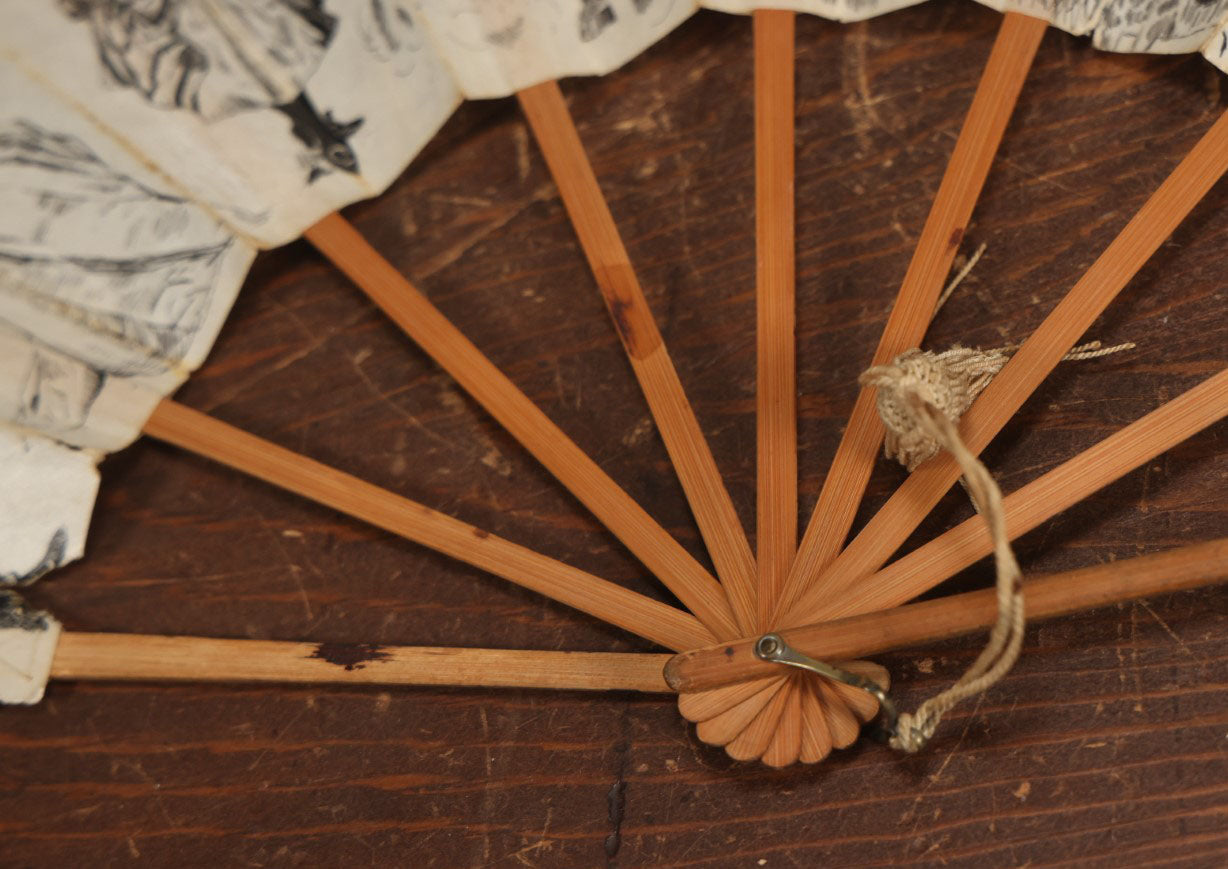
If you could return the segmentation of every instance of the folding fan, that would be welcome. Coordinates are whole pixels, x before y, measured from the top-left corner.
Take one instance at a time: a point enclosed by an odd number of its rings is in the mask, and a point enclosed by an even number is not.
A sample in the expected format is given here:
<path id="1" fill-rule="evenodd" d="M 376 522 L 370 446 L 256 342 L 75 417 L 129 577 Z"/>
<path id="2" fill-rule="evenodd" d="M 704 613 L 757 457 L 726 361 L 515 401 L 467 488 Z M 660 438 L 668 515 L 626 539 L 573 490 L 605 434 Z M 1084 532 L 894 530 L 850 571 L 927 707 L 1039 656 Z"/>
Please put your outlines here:
<path id="1" fill-rule="evenodd" d="M 984 594 L 891 611 L 990 553 L 991 539 L 976 516 L 884 568 L 964 469 L 949 455 L 925 462 L 849 544 L 844 545 L 882 441 L 873 389 L 862 390 L 798 547 L 793 283 L 793 13 L 755 11 L 758 285 L 758 552 L 753 552 L 690 407 L 554 78 L 615 69 L 691 14 L 695 4 L 666 0 L 409 4 L 372 0 L 342 7 L 301 0 L 38 1 L 15 7 L 0 42 L 5 202 L 0 325 L 4 524 L 0 531 L 0 573 L 18 585 L 81 555 L 99 457 L 144 432 L 340 510 L 560 601 L 677 652 L 668 676 L 701 739 L 774 766 L 820 759 L 876 714 L 887 674 L 875 664 L 843 659 L 987 626 L 993 619 Z M 275 246 L 302 234 L 344 272 L 662 581 L 689 612 L 657 602 L 295 454 L 164 398 L 204 359 L 258 247 Z M 711 555 L 714 576 L 652 519 L 334 211 L 343 204 L 383 191 L 462 99 L 517 94 L 566 207 Z M 59 633 L 52 619 L 13 603 L 0 622 L 5 652 L 19 671 L 15 699 L 37 700 L 49 671 L 67 677 L 344 680 L 664 690 L 664 657 L 395 648 L 336 652 L 297 645 Z M 873 361 L 882 364 L 921 342 L 1046 24 L 1032 12 L 1107 49 L 1203 53 L 1219 64 L 1228 41 L 1219 21 L 1228 3 L 1106 4 L 1021 4 L 1007 13 Z M 982 450 L 1228 167 L 1228 120 L 1219 120 L 971 406 L 960 429 L 972 453 Z M 1005 498 L 1008 534 L 1016 537 L 1228 414 L 1228 373 L 1221 372 Z M 1225 546 L 1217 544 L 1037 583 L 1030 606 L 1039 616 L 1223 578 Z M 848 682 L 780 670 L 754 638 L 779 628 L 787 642 L 853 676 Z M 796 8 L 848 21 L 908 4 L 796 4 Z M 739 12 L 757 4 L 709 4 Z"/>

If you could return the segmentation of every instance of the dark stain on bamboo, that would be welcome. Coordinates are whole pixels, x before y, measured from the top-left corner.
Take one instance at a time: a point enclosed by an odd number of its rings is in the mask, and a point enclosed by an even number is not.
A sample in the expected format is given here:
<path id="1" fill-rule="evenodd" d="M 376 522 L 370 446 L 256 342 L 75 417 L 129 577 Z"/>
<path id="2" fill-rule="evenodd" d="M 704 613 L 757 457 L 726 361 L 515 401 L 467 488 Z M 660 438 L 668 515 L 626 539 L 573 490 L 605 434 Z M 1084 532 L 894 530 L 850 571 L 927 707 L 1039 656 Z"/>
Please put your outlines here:
<path id="1" fill-rule="evenodd" d="M 348 671 L 362 669 L 366 663 L 387 660 L 391 657 L 380 645 L 368 643 L 320 643 L 309 657 L 325 661 Z"/>
<path id="2" fill-rule="evenodd" d="M 595 265 L 595 271 L 601 291 L 616 330 L 629 355 L 634 359 L 644 359 L 660 344 L 661 340 L 650 311 L 644 302 L 631 266 L 626 263 Z"/>

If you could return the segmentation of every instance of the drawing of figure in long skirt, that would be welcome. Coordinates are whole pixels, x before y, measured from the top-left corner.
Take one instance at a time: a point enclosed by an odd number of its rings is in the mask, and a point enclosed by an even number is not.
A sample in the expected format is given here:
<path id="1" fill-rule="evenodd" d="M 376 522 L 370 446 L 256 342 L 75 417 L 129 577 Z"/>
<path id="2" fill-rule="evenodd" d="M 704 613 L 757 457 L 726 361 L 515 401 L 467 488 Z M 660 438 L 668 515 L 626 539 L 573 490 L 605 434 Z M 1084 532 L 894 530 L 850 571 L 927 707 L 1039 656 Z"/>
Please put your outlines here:
<path id="1" fill-rule="evenodd" d="M 234 237 L 212 217 L 194 204 L 149 188 L 107 165 L 82 141 L 20 120 L 0 125 L 0 200 L 7 204 L 0 214 L 0 372 L 0 416 L 23 426 L 57 434 L 85 425 L 92 404 L 108 377 L 158 377 L 179 367 L 210 312 L 220 264 Z"/>

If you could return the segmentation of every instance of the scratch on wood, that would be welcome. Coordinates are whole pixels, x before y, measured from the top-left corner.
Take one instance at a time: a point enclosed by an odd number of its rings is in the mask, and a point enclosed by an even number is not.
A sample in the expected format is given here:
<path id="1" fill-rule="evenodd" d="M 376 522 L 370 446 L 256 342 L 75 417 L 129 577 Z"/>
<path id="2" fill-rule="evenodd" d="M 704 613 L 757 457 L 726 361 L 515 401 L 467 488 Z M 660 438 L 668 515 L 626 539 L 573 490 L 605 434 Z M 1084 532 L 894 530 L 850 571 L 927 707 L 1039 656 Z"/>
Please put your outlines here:
<path id="1" fill-rule="evenodd" d="M 1206 663 L 1206 661 L 1193 653 L 1193 652 L 1188 646 L 1176 633 L 1159 615 L 1145 599 L 1140 599 L 1138 602 L 1183 651 L 1192 659 Z"/>
<path id="2" fill-rule="evenodd" d="M 611 833 L 606 837 L 604 845 L 607 858 L 612 859 L 617 855 L 621 845 L 621 824 L 624 816 L 625 806 L 625 781 L 621 777 L 612 785 L 607 795 L 608 814 L 612 829 Z"/>

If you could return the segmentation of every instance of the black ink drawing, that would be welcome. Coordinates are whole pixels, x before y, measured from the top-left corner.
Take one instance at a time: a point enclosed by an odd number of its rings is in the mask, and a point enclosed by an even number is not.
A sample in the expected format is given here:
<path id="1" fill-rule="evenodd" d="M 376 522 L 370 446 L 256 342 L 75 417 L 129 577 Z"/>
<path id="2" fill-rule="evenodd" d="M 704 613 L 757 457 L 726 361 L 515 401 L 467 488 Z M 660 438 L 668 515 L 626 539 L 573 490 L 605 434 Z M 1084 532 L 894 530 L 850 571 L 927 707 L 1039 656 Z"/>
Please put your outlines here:
<path id="1" fill-rule="evenodd" d="M 221 263 L 234 239 L 214 219 L 190 202 L 152 190 L 104 163 L 80 139 L 47 131 L 25 120 L 0 125 L 0 198 L 8 210 L 0 236 L 0 339 L 5 377 L 0 378 L 0 415 L 18 424 L 56 434 L 84 426 L 94 402 L 110 377 L 159 376 L 180 366 L 209 314 Z"/>
<path id="2" fill-rule="evenodd" d="M 397 76 L 408 77 L 413 74 L 418 54 L 424 47 L 424 39 L 416 24 L 410 0 L 370 0 L 369 4 L 363 7 L 364 14 L 361 21 L 361 29 L 364 45 L 370 53 L 382 62 L 392 62 Z"/>
<path id="3" fill-rule="evenodd" d="M 442 33 L 447 40 L 466 52 L 482 52 L 488 47 L 513 50 L 527 36 L 536 37 L 543 46 L 562 34 L 576 33 L 580 42 L 590 42 L 601 36 L 607 28 L 617 22 L 619 14 L 611 0 L 579 0 L 579 12 L 575 12 L 577 0 L 535 0 L 530 4 L 515 0 L 469 0 L 465 4 L 448 0 L 421 1 L 436 17 L 432 29 Z M 650 13 L 650 20 L 663 21 L 676 0 L 634 0 L 636 11 Z M 531 7 L 531 14 L 525 14 L 525 6 Z M 406 4 L 412 0 L 393 0 Z"/>
<path id="4" fill-rule="evenodd" d="M 68 542 L 68 530 L 61 526 L 54 532 L 40 561 L 32 568 L 21 573 L 0 573 L 0 586 L 23 586 L 31 584 L 47 573 L 59 567 L 64 563 Z M 4 622 L 5 609 L 4 608 L 7 592 L 0 592 L 0 628 L 5 627 Z"/>
<path id="5" fill-rule="evenodd" d="M 377 34 L 390 51 L 396 52 L 402 49 L 402 32 L 414 33 L 415 27 L 412 14 L 403 1 L 393 0 L 370 0 L 369 9 L 373 26 Z"/>
<path id="6" fill-rule="evenodd" d="M 479 10 L 469 3 L 453 3 L 448 0 L 436 0 L 433 4 L 443 32 L 451 43 L 466 52 L 482 52 L 489 46 L 505 49 L 511 48 L 520 40 L 525 28 L 525 17 L 519 4 L 508 0 L 485 0 Z M 554 0 L 543 0 L 552 9 Z"/>
<path id="7" fill-rule="evenodd" d="M 634 8 L 638 14 L 644 16 L 652 27 L 660 26 L 669 16 L 672 11 L 677 0 L 633 0 Z"/>
<path id="8" fill-rule="evenodd" d="M 1097 47 L 1115 51 L 1156 52 L 1190 51 L 1198 48 L 1201 43 L 1211 38 L 1228 9 L 1228 0 L 1196 0 L 1190 3 L 1178 3 L 1171 0 L 1108 0 L 1100 10 L 1094 41 Z"/>
<path id="9" fill-rule="evenodd" d="M 89 23 L 103 67 L 114 82 L 133 89 L 158 108 L 189 110 L 210 122 L 243 111 L 271 108 L 289 117 L 292 133 L 305 147 L 309 182 L 334 169 L 357 174 L 359 163 L 349 140 L 363 122 L 361 118 L 339 123 L 329 110 L 320 115 L 306 92 L 307 83 L 318 67 L 334 35 L 338 20 L 323 9 L 323 0 L 57 0 L 69 17 Z"/>
<path id="10" fill-rule="evenodd" d="M 605 29 L 616 21 L 616 15 L 608 0 L 581 0 L 581 10 L 579 16 L 579 37 L 582 42 L 589 42 L 595 40 Z"/>
<path id="11" fill-rule="evenodd" d="M 485 40 L 488 44 L 498 47 L 509 47 L 515 44 L 523 33 L 524 25 L 524 17 L 517 17 L 514 21 L 501 28 L 490 30 L 483 35 Z"/>
<path id="12" fill-rule="evenodd" d="M 39 632 L 48 630 L 50 626 L 50 616 L 45 612 L 31 608 L 16 592 L 0 590 L 0 630 L 11 629 Z"/>

